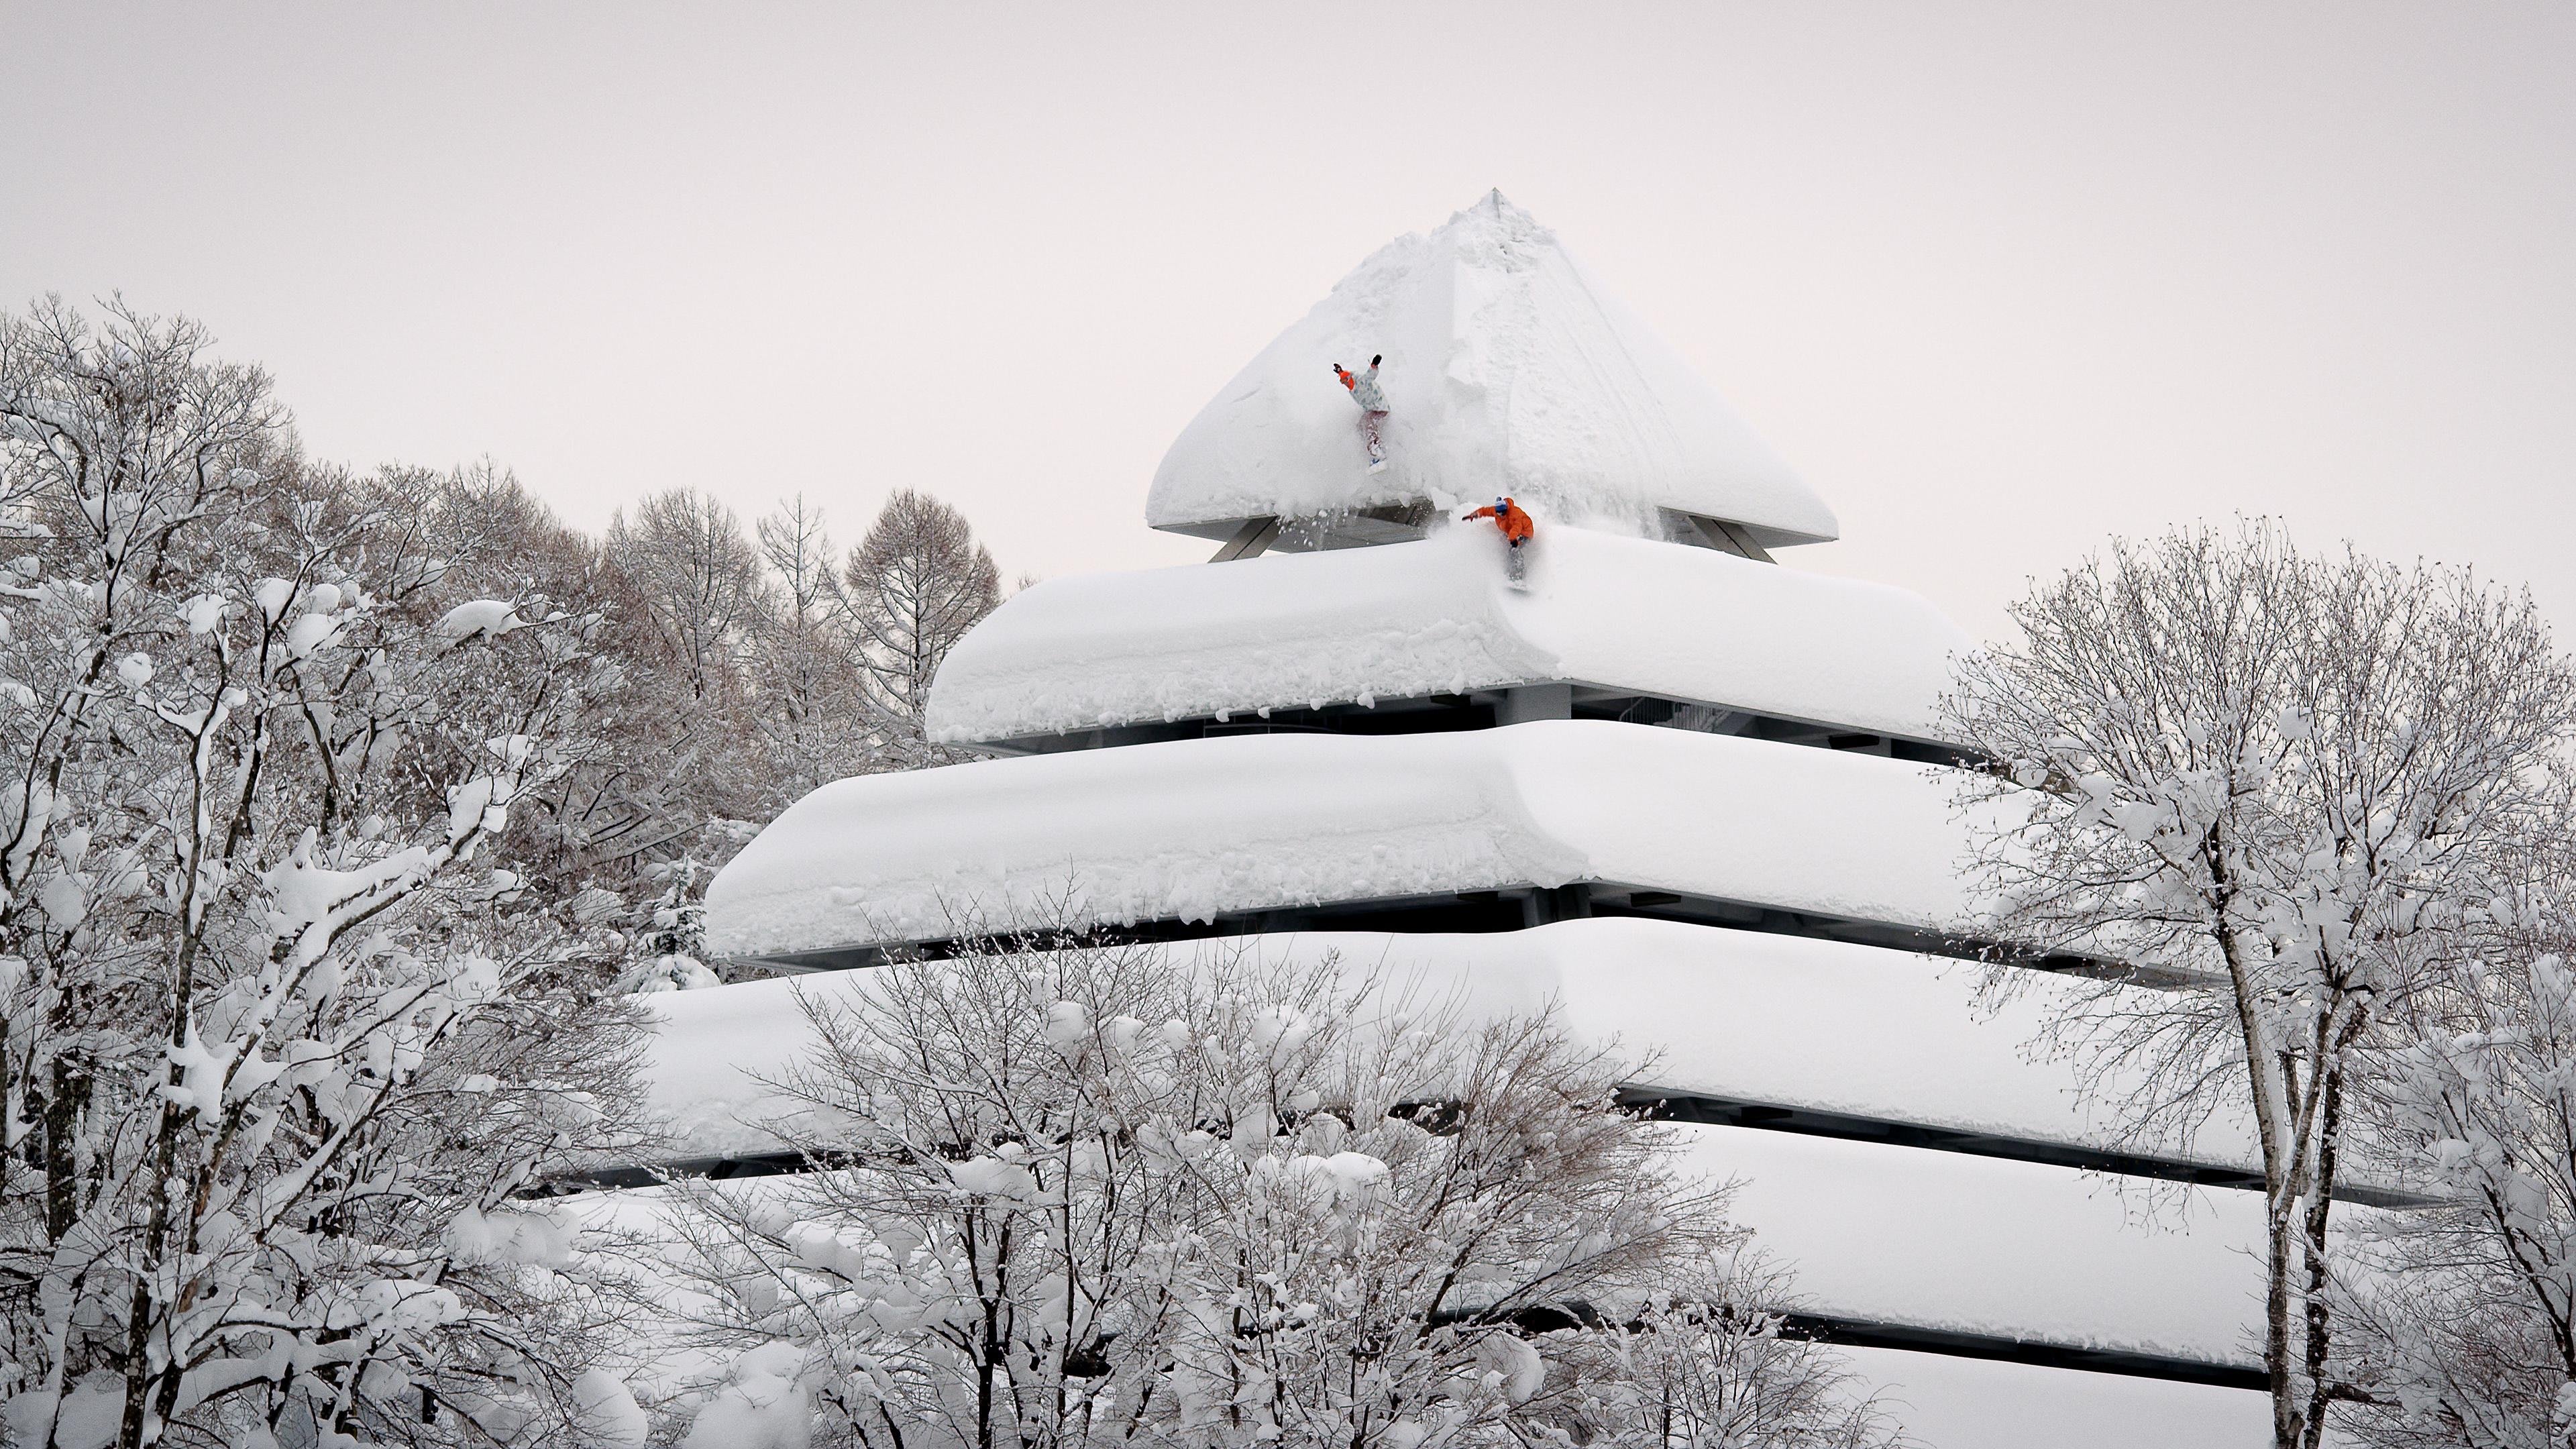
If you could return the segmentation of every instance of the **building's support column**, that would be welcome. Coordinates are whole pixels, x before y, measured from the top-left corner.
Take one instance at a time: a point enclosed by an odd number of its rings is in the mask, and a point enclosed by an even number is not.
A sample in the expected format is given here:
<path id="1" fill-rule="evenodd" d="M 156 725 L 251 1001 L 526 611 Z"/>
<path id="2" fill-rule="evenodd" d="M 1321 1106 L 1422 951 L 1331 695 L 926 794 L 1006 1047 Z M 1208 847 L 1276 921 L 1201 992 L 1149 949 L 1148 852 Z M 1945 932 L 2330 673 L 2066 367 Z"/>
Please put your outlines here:
<path id="1" fill-rule="evenodd" d="M 1588 883 L 1575 883 L 1558 887 L 1536 889 L 1522 899 L 1524 926 L 1535 926 L 1560 921 L 1592 917 L 1592 886 Z"/>
<path id="2" fill-rule="evenodd" d="M 1277 537 L 1281 527 L 1280 520 L 1272 515 L 1248 519 L 1212 557 L 1211 562 L 1224 562 L 1257 556 L 1264 552 Z"/>
<path id="3" fill-rule="evenodd" d="M 1504 691 L 1495 718 L 1498 725 L 1508 725 L 1542 719 L 1569 719 L 1573 717 L 1573 687 L 1569 682 L 1517 686 Z"/>
<path id="4" fill-rule="evenodd" d="M 1680 531 L 1685 542 L 1698 541 L 1710 548 L 1758 562 L 1773 562 L 1772 558 L 1741 525 L 1700 515 L 1681 514 Z"/>

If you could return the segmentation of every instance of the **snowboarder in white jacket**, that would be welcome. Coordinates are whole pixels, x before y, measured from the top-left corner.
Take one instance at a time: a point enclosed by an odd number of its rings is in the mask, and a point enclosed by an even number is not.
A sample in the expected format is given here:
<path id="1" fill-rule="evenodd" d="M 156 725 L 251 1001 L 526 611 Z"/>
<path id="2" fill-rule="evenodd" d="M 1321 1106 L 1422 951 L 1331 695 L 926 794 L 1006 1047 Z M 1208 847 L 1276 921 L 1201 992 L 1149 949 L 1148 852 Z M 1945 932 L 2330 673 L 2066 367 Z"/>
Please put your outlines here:
<path id="1" fill-rule="evenodd" d="M 1332 364 L 1334 372 L 1363 412 L 1362 429 L 1367 448 L 1370 473 L 1382 471 L 1386 466 L 1381 436 L 1381 425 L 1388 412 L 1388 404 L 1376 380 L 1382 358 L 1381 354 L 1373 356 L 1366 371 L 1356 374 L 1344 368 L 1337 362 Z"/>

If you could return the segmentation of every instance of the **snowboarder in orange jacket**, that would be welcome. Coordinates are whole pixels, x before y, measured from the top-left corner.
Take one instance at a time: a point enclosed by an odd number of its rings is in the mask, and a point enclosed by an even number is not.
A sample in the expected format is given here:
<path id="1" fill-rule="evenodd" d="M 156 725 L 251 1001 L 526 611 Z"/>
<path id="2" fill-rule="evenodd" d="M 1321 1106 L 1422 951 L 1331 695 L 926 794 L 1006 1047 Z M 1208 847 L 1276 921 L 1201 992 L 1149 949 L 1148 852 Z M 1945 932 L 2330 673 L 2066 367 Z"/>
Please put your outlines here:
<path id="1" fill-rule="evenodd" d="M 1493 505 L 1481 508 L 1467 515 L 1466 521 L 1484 518 L 1493 518 L 1499 530 L 1515 550 L 1534 535 L 1534 524 L 1526 510 L 1518 508 L 1510 497 L 1502 497 Z"/>
<path id="2" fill-rule="evenodd" d="M 1534 536 L 1534 523 L 1526 509 L 1519 508 L 1510 497 L 1501 497 L 1495 504 L 1473 511 L 1462 522 L 1491 517 L 1510 548 L 1508 574 L 1514 586 L 1520 586 L 1525 578 L 1525 565 L 1521 547 Z"/>

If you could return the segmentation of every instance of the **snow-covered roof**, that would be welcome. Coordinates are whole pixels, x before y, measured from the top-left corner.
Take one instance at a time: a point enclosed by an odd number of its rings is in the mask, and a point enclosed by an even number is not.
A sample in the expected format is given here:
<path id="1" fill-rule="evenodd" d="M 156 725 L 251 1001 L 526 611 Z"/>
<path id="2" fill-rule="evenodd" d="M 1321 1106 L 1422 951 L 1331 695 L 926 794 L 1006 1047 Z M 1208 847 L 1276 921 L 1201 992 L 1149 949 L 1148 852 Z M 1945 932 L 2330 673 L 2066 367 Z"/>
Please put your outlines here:
<path id="1" fill-rule="evenodd" d="M 1736 522 L 1767 546 L 1832 539 L 1837 520 L 1685 362 L 1577 266 L 1552 231 L 1496 193 L 1426 236 L 1407 234 L 1375 252 L 1221 390 L 1176 440 L 1155 476 L 1146 514 L 1152 526 L 1220 537 L 1246 517 L 1317 515 L 1425 499 L 1442 506 L 1509 493 L 1547 517 L 1597 519 L 1656 536 L 1659 508 Z M 1328 369 L 1334 363 L 1363 368 L 1373 354 L 1385 355 L 1379 381 L 1391 408 L 1383 430 L 1390 467 L 1370 475 L 1356 407 Z"/>
<path id="2" fill-rule="evenodd" d="M 1549 525 L 1529 548 L 1527 593 L 1505 586 L 1500 536 L 1485 526 L 1449 528 L 1416 543 L 1047 580 L 1011 598 L 951 649 L 931 690 L 927 719 L 937 740 L 996 741 L 1118 725 L 1422 696 L 1561 680 L 1876 733 L 1930 739 L 1951 659 L 1972 642 L 1924 599 L 1900 589 L 1769 565 L 1712 550 Z"/>
<path id="3" fill-rule="evenodd" d="M 1883 1393 L 1882 1405 L 1920 1444 L 1996 1449 L 2169 1449 L 2176 1445 L 2254 1445 L 2271 1435 L 2268 1398 L 2258 1391 L 1898 1349 L 1840 1348 L 1862 1379 Z"/>
<path id="4" fill-rule="evenodd" d="M 1733 1212 L 1763 1247 L 1796 1265 L 1799 1290 L 1825 1312 L 1874 1322 L 2242 1365 L 2253 1364 L 2261 1291 L 2262 1194 L 2234 1189 L 2178 1188 L 2153 1225 L 2137 1221 L 2142 1203 L 2084 1172 L 2050 1165 L 1747 1128 L 1692 1127 L 1692 1164 L 1712 1176 L 1745 1179 Z M 2346 1217 L 2374 1210 L 2348 1206 Z"/>
<path id="5" fill-rule="evenodd" d="M 707 947 L 718 956 L 778 955 L 854 944 L 942 939 L 975 925 L 991 928 L 1202 920 L 1233 912 L 1588 881 L 1610 882 L 1853 920 L 1940 931 L 1965 923 L 1961 824 L 1953 811 L 1952 771 L 1875 756 L 1605 721 L 1553 720 L 1459 733 L 1391 736 L 1275 735 L 1220 737 L 992 760 L 840 780 L 789 808 L 718 874 L 705 895 Z"/>
<path id="6" fill-rule="evenodd" d="M 1269 960 L 1315 960 L 1329 954 L 1428 1000 L 1457 995 L 1469 1011 L 1531 1010 L 1553 1001 L 1576 1034 L 1652 1066 L 1638 1080 L 1664 1092 L 2081 1147 L 2117 1145 L 2079 1102 L 2076 1074 L 2067 1061 L 2026 1057 L 2042 1021 L 2076 983 L 2043 976 L 2011 1002 L 1988 1010 L 1975 1005 L 1976 965 L 1870 946 L 1638 918 L 1575 919 L 1502 934 L 1317 932 L 1255 938 L 1250 948 Z M 657 1021 L 646 1060 L 647 1099 L 685 1157 L 774 1151 L 778 1143 L 756 1125 L 783 1110 L 762 1084 L 814 1046 L 798 994 L 832 1002 L 869 989 L 874 972 L 762 980 L 645 998 Z M 2202 1131 L 2194 1159 L 2240 1167 L 2254 1161 L 2250 1135 L 2219 1122 Z"/>

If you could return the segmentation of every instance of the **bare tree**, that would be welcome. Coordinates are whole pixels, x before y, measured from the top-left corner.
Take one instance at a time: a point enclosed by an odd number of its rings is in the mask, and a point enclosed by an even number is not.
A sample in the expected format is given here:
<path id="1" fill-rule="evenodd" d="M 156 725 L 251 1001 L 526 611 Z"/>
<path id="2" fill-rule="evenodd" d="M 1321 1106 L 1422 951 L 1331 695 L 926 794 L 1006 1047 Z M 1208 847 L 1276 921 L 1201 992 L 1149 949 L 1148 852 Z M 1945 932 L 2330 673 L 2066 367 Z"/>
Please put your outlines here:
<path id="1" fill-rule="evenodd" d="M 822 511 L 799 495 L 757 522 L 757 533 L 763 557 L 778 590 L 770 626 L 761 640 L 755 718 L 767 742 L 779 807 L 831 780 L 866 771 L 874 763 L 862 700 L 863 681 L 858 649 L 848 624 L 849 612 L 840 559 L 829 538 Z"/>
<path id="2" fill-rule="evenodd" d="M 1111 1444 L 1395 1449 L 1595 1442 L 1647 1446 L 1876 1445 L 1892 1438 L 1824 1349 L 1779 1340 L 1768 1310 L 1784 1279 L 1752 1260 L 1716 1191 L 1673 1169 L 1678 1130 L 1617 1110 L 1613 1058 L 1575 1043 L 1549 1013 L 1472 1021 L 1449 1009 L 1415 1009 L 1331 964 L 1267 964 L 1242 953 L 1180 961 L 1157 949 L 1042 949 L 1017 941 L 991 953 L 886 969 L 844 1001 L 807 1000 L 821 1047 L 779 1085 L 792 1109 L 779 1124 L 823 1170 L 749 1192 L 711 1183 L 688 1193 L 700 1342 L 732 1360 L 686 1442 L 737 1446 L 827 1442 L 992 1449 Z"/>
<path id="3" fill-rule="evenodd" d="M 945 761 L 950 755 L 929 743 L 924 717 L 930 685 L 950 647 L 1001 601 L 999 574 L 989 552 L 975 541 L 963 514 L 931 496 L 905 488 L 893 495 L 851 558 L 846 569 L 847 615 L 858 641 L 866 708 L 892 762 L 901 767 Z"/>
<path id="4" fill-rule="evenodd" d="M 729 853 L 741 834 L 732 822 L 764 818 L 780 804 L 756 719 L 760 651 L 774 624 L 775 590 L 754 544 L 730 508 L 703 491 L 678 488 L 652 497 L 614 521 L 600 545 L 602 567 L 587 596 L 606 615 L 613 650 L 625 675 L 627 704 L 613 719 L 612 770 L 599 779 L 581 865 L 622 887 L 675 865 L 685 873 Z"/>
<path id="5" fill-rule="evenodd" d="M 768 611 L 761 558 L 731 510 L 709 494 L 678 487 L 647 498 L 637 506 L 631 524 L 621 512 L 612 522 L 604 543 L 609 560 L 631 578 L 643 608 L 679 662 L 692 699 L 703 704 L 731 699 L 742 688 L 741 667 Z"/>
<path id="6" fill-rule="evenodd" d="M 2178 1141 L 2230 1103 L 2250 1118 L 2260 1143 L 2266 1198 L 2265 1344 L 2278 1446 L 2316 1449 L 2338 1390 L 2329 1216 L 2354 1148 L 2356 1063 L 2457 957 L 2457 933 L 2507 841 L 2528 836 L 2540 796 L 2533 784 L 2576 725 L 2576 679 L 2528 598 L 2487 589 L 2461 569 L 2396 568 L 2353 555 L 2306 557 L 2260 526 L 2233 540 L 2193 531 L 2111 553 L 2041 587 L 2012 610 L 2022 639 L 1964 662 L 1948 726 L 1998 763 L 1979 786 L 2015 805 L 1983 846 L 1998 935 L 2020 947 L 2152 965 L 2181 985 L 2147 994 L 2107 981 L 2058 1023 L 2061 1041 L 2085 1051 L 2140 1133 Z M 2008 966 L 1991 978 L 2002 991 L 2021 975 Z"/>

